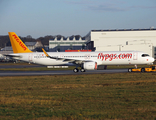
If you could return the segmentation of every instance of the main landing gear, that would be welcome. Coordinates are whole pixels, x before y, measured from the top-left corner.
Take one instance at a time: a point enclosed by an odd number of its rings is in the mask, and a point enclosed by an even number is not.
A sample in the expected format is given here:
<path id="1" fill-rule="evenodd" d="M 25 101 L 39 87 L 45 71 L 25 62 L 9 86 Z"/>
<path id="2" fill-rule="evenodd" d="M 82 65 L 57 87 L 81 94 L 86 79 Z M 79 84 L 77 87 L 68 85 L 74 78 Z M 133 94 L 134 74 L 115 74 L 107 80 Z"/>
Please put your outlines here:
<path id="1" fill-rule="evenodd" d="M 80 71 L 79 70 L 78 68 L 74 68 L 73 71 L 74 72 L 76 73 Z M 80 70 L 81 72 L 85 72 L 85 69 L 81 68 Z"/>

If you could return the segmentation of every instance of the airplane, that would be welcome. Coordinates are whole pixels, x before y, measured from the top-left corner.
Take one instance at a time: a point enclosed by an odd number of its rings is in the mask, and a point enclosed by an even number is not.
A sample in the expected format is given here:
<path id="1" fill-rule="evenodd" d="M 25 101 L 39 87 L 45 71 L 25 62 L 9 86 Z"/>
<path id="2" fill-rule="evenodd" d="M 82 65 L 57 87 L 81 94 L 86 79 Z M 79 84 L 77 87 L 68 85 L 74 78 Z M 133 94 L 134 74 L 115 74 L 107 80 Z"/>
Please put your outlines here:
<path id="1" fill-rule="evenodd" d="M 76 66 L 73 70 L 73 72 L 77 73 L 79 71 L 78 67 L 82 68 L 80 70 L 81 72 L 85 72 L 87 70 L 97 70 L 98 66 L 101 65 L 134 65 L 147 64 L 151 64 L 154 62 L 154 58 L 151 57 L 146 53 L 138 51 L 105 51 L 85 52 L 46 52 L 42 47 L 43 52 L 33 52 L 30 50 L 28 48 L 16 34 L 15 32 L 8 32 L 12 47 L 14 53 L 12 54 L 10 54 L 6 55 L 14 59 L 23 61 L 31 63 L 43 65 L 48 66 Z"/>

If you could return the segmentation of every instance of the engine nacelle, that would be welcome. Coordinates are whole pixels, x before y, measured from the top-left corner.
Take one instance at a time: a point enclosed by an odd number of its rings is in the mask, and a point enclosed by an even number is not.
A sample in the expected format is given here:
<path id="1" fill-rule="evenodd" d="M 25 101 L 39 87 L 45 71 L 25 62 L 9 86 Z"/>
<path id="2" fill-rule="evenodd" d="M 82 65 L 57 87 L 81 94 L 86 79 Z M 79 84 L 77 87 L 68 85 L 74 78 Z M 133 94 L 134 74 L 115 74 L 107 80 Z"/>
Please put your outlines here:
<path id="1" fill-rule="evenodd" d="M 97 68 L 97 62 L 84 62 L 83 64 L 83 68 L 86 70 L 96 70 Z"/>

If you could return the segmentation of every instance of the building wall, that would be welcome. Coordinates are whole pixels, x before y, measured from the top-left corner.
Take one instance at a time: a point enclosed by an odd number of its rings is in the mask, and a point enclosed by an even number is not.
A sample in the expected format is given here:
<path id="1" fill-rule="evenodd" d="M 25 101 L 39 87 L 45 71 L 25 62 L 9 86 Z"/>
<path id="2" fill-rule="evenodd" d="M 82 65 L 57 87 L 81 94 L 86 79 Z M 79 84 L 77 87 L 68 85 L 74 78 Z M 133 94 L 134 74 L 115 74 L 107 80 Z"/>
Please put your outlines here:
<path id="1" fill-rule="evenodd" d="M 153 55 L 154 51 L 153 46 L 152 44 L 139 44 L 137 45 L 127 45 L 121 46 L 121 51 L 127 51 L 133 48 L 133 50 L 138 51 L 142 51 L 147 53 L 151 56 L 154 57 L 154 53 Z"/>
<path id="2" fill-rule="evenodd" d="M 70 50 L 70 49 L 73 50 L 77 50 L 86 49 L 86 40 L 82 40 L 81 38 L 78 40 L 77 41 L 74 37 L 71 41 L 68 37 L 66 40 L 65 39 L 64 41 L 62 36 L 61 40 L 57 40 L 57 36 L 54 40 L 49 40 L 49 51 L 52 52 L 60 51 L 61 53 L 61 51 Z"/>
<path id="3" fill-rule="evenodd" d="M 154 53 L 153 46 L 156 47 L 156 29 L 152 30 L 122 30 L 116 31 L 118 30 L 102 31 L 93 31 L 93 29 L 90 33 L 91 38 L 90 41 L 94 41 L 94 46 L 96 51 L 116 51 L 132 50 L 136 50 L 145 52 L 149 54 L 154 57 Z M 150 48 L 149 46 L 150 44 Z"/>
<path id="4" fill-rule="evenodd" d="M 27 46 L 29 50 L 34 50 L 35 48 L 35 46 Z"/>
<path id="5" fill-rule="evenodd" d="M 91 35 L 91 41 L 94 41 L 94 45 L 97 46 L 101 46 L 106 44 L 109 45 L 126 45 L 126 41 L 141 40 L 145 40 L 149 42 L 152 42 L 155 47 L 156 45 L 156 30 L 149 30 L 147 31 L 103 31 L 93 32 L 92 30 Z"/>

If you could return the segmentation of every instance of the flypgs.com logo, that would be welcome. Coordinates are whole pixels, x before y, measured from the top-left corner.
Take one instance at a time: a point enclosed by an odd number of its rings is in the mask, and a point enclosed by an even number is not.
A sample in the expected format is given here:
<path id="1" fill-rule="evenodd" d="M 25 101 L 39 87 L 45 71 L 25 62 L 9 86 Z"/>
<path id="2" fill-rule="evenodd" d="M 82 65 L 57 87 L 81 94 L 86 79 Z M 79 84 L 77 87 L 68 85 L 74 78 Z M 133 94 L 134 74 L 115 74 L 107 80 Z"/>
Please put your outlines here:
<path id="1" fill-rule="evenodd" d="M 19 40 L 21 39 L 18 39 L 18 38 L 15 34 L 11 36 L 15 37 L 14 38 L 23 49 L 25 51 L 27 49 L 25 45 Z"/>
<path id="2" fill-rule="evenodd" d="M 99 53 L 98 55 L 98 59 L 102 59 L 102 61 L 105 60 L 105 62 L 108 58 L 110 62 L 111 61 L 114 59 L 131 59 L 132 57 L 132 53 L 123 54 L 125 53 L 121 54 L 117 55 L 118 54 L 107 54 Z"/>

